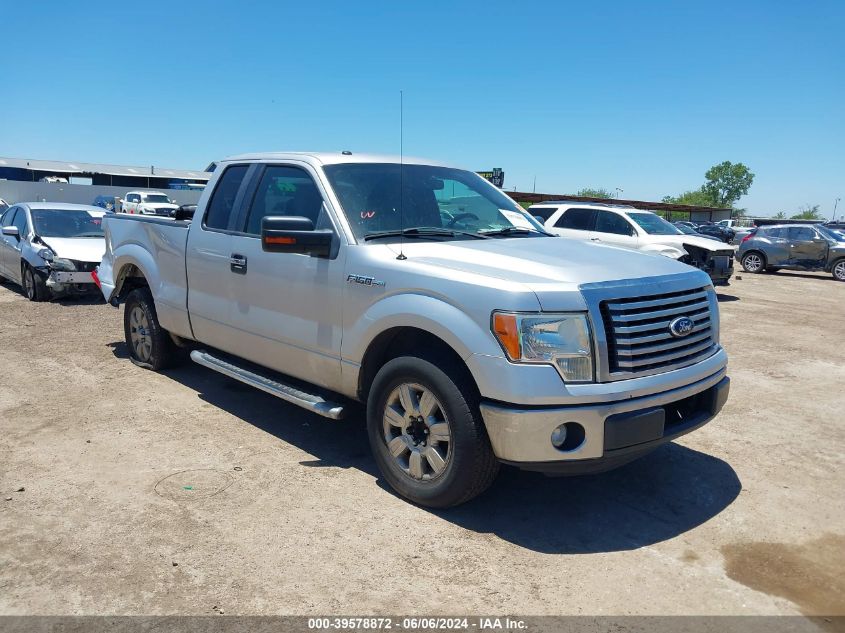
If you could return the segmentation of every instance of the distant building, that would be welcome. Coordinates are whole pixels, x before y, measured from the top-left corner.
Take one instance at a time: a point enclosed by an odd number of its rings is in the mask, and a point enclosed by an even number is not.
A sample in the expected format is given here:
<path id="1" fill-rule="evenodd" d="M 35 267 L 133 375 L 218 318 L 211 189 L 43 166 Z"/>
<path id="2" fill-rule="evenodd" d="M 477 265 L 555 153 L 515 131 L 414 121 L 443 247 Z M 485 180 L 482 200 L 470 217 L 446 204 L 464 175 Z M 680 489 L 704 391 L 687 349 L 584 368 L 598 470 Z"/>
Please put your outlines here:
<path id="1" fill-rule="evenodd" d="M 149 189 L 186 189 L 191 190 L 202 189 L 212 175 L 206 171 L 163 168 L 154 166 L 136 167 L 116 165 L 0 157 L 0 180 L 23 182 L 40 182 L 63 183 Z"/>

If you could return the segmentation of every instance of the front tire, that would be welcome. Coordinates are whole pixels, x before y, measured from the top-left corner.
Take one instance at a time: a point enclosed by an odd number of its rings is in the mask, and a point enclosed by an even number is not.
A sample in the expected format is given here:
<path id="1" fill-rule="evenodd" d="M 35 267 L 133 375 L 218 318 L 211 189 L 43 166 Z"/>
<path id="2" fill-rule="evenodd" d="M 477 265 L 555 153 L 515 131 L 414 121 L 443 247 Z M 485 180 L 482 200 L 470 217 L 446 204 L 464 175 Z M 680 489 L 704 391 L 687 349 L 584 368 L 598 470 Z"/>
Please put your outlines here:
<path id="1" fill-rule="evenodd" d="M 378 371 L 370 390 L 367 405 L 367 425 L 371 449 L 381 473 L 393 489 L 407 499 L 422 506 L 441 508 L 459 505 L 480 494 L 492 484 L 498 471 L 499 464 L 492 450 L 480 412 L 476 389 L 461 372 L 450 368 L 449 361 L 434 363 L 423 358 L 404 356 L 389 361 Z"/>
<path id="2" fill-rule="evenodd" d="M 180 364 L 184 356 L 181 349 L 175 344 L 167 331 L 161 327 L 150 290 L 146 288 L 138 288 L 131 291 L 127 297 L 124 310 L 124 324 L 125 338 L 131 360 L 135 364 L 153 371 L 157 371 Z"/>
<path id="3" fill-rule="evenodd" d="M 835 262 L 831 270 L 833 276 L 836 280 L 840 281 L 845 282 L 845 257 Z"/>
<path id="4" fill-rule="evenodd" d="M 754 251 L 746 253 L 742 258 L 741 263 L 744 270 L 749 273 L 760 273 L 764 271 L 766 267 L 765 257 L 760 253 Z"/>
<path id="5" fill-rule="evenodd" d="M 22 263 L 22 286 L 24 293 L 28 300 L 34 302 L 43 302 L 50 298 L 50 290 L 48 289 L 44 280 L 28 263 Z"/>

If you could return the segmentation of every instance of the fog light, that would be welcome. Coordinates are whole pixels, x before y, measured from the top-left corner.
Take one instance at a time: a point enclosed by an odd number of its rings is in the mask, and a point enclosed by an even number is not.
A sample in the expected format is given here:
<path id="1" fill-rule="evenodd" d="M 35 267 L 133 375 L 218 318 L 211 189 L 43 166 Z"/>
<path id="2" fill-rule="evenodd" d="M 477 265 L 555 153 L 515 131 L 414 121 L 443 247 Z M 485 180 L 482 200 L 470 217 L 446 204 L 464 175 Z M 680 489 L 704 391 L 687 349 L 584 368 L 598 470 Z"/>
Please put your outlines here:
<path id="1" fill-rule="evenodd" d="M 583 444 L 585 437 L 585 430 L 583 426 L 575 422 L 566 422 L 555 428 L 551 435 L 551 441 L 554 447 L 563 451 L 571 451 L 577 449 Z"/>
<path id="2" fill-rule="evenodd" d="M 551 436 L 551 440 L 553 445 L 557 448 L 561 448 L 564 444 L 566 439 L 567 433 L 566 426 L 565 424 L 561 424 L 554 430 Z"/>

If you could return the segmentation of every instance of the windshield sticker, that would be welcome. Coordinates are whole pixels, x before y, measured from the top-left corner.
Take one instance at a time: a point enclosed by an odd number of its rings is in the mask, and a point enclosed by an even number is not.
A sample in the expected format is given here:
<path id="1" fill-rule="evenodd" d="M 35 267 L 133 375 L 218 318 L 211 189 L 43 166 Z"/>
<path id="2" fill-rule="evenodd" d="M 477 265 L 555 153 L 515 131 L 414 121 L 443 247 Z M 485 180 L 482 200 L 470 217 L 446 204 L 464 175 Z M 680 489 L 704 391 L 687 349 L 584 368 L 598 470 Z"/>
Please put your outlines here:
<path id="1" fill-rule="evenodd" d="M 519 228 L 534 230 L 535 226 L 530 222 L 526 216 L 519 212 L 502 209 L 498 209 L 514 227 Z"/>

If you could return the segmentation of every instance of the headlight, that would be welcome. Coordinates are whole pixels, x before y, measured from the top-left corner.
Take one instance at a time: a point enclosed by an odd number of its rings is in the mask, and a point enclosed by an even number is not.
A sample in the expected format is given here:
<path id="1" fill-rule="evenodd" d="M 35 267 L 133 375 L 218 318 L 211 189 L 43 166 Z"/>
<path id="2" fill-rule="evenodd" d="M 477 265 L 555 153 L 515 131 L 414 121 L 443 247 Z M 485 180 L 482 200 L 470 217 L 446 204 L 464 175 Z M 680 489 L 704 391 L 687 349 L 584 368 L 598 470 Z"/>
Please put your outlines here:
<path id="1" fill-rule="evenodd" d="M 526 314 L 495 312 L 493 316 L 493 332 L 510 360 L 516 362 L 551 364 L 556 368 L 566 382 L 593 382 L 592 345 L 589 326 L 586 315 L 578 313 L 570 314 Z"/>
<path id="2" fill-rule="evenodd" d="M 54 255 L 52 251 L 48 248 L 44 248 L 38 252 L 38 256 L 47 262 L 52 262 L 54 259 Z"/>
<path id="3" fill-rule="evenodd" d="M 50 265 L 53 270 L 67 272 L 72 272 L 76 270 L 74 262 L 68 259 L 60 258 L 55 257 L 50 264 Z"/>

